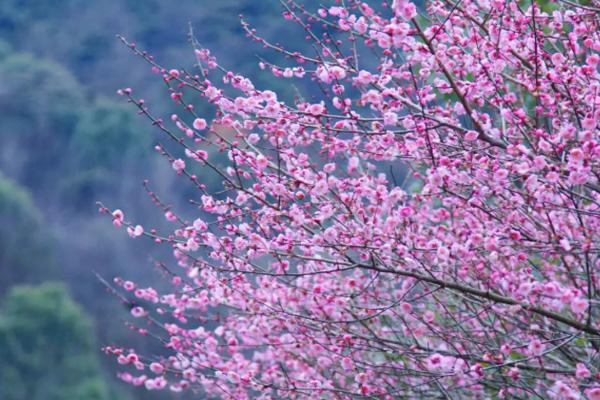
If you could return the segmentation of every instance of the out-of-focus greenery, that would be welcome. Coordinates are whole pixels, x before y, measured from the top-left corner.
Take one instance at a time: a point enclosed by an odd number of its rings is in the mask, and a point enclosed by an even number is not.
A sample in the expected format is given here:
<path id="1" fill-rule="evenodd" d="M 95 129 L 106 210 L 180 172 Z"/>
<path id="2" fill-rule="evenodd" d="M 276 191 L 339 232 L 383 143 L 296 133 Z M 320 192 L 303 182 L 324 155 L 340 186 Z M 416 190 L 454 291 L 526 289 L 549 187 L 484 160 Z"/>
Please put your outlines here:
<path id="1" fill-rule="evenodd" d="M 0 225 L 0 293 L 4 292 L 10 285 L 21 282 L 37 282 L 58 275 L 52 253 L 52 240 L 44 224 L 42 215 L 34 204 L 30 195 L 27 190 L 19 186 L 0 173 Z"/>
<path id="2" fill-rule="evenodd" d="M 0 48 L 0 75 L 6 83 L 0 92 L 0 107 L 4 113 L 3 124 L 0 133 L 3 145 L 0 151 L 0 166 L 6 173 L 16 177 L 34 191 L 43 192 L 59 200 L 66 206 L 72 201 L 78 206 L 84 201 L 93 202 L 92 196 L 116 181 L 128 166 L 127 161 L 134 160 L 137 165 L 142 164 L 151 147 L 150 136 L 141 129 L 142 125 L 133 110 L 123 104 L 101 98 L 86 100 L 85 90 L 69 71 L 54 62 L 36 58 L 26 53 L 13 53 L 2 58 Z"/>
<path id="3" fill-rule="evenodd" d="M 61 155 L 65 156 L 64 147 L 72 134 L 82 111 L 83 95 L 81 87 L 69 71 L 53 62 L 40 59 L 25 53 L 14 53 L 3 58 L 0 62 L 0 74 L 3 86 L 0 92 L 0 106 L 3 116 L 1 131 L 2 142 L 0 165 L 7 174 L 17 178 L 35 191 L 46 189 L 51 182 L 52 174 L 60 174 L 56 159 Z"/>
<path id="4" fill-rule="evenodd" d="M 190 23 L 198 40 L 212 51 L 225 66 L 253 78 L 258 86 L 275 85 L 283 90 L 288 90 L 278 81 L 274 82 L 267 73 L 257 74 L 257 60 L 254 56 L 262 50 L 260 45 L 252 46 L 240 27 L 238 15 L 243 14 L 260 33 L 276 42 L 286 42 L 283 38 L 290 37 L 290 26 L 280 17 L 282 10 L 278 0 L 251 1 L 247 0 L 180 0 L 176 1 L 150 0 L 112 0 L 108 1 L 60 0 L 51 1 L 35 0 L 1 0 L 0 5 L 0 35 L 20 51 L 28 51 L 45 58 L 56 60 L 70 70 L 83 84 L 97 92 L 112 95 L 117 88 L 126 85 L 139 88 L 143 85 L 147 100 L 158 101 L 163 92 L 161 85 L 148 85 L 148 69 L 128 56 L 129 51 L 115 39 L 115 34 L 121 34 L 148 50 L 160 60 L 168 62 L 171 67 L 188 66 L 193 62 L 193 55 L 186 37 Z M 304 43 L 287 39 L 288 45 L 293 49 L 308 48 Z M 302 30 L 297 30 L 295 39 L 304 37 Z M 302 2 L 314 6 L 320 3 L 315 0 Z"/>
<path id="5" fill-rule="evenodd" d="M 75 304 L 62 284 L 46 283 L 39 286 L 17 286 L 11 289 L 0 308 L 0 397 L 4 400 L 105 400 L 118 398 L 107 386 L 101 372 L 91 322 L 76 303 Z"/>
<path id="6" fill-rule="evenodd" d="M 142 165 L 148 156 L 151 145 L 150 136 L 142 129 L 135 113 L 130 107 L 100 98 L 95 104 L 90 106 L 81 114 L 71 138 L 65 150 L 66 153 L 72 155 L 68 165 L 70 173 L 62 178 L 58 189 L 65 198 L 76 201 L 77 205 L 91 204 L 96 199 L 94 197 L 111 189 L 119 179 L 124 171 L 130 170 Z"/>

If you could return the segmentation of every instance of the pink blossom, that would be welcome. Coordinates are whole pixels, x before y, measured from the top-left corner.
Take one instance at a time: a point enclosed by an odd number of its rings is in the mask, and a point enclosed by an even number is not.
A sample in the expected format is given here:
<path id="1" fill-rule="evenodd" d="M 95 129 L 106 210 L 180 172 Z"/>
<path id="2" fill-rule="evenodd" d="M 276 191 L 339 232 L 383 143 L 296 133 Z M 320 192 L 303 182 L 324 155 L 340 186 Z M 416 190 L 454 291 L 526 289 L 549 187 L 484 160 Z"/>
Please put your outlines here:
<path id="1" fill-rule="evenodd" d="M 354 156 L 352 157 L 350 157 L 348 161 L 348 172 L 351 173 L 357 169 L 359 165 L 359 158 Z"/>
<path id="2" fill-rule="evenodd" d="M 142 307 L 136 306 L 131 309 L 131 313 L 133 317 L 139 318 L 147 315 L 147 313 Z"/>
<path id="3" fill-rule="evenodd" d="M 154 362 L 150 364 L 150 369 L 153 373 L 158 374 L 162 374 L 164 371 L 164 367 L 162 364 L 155 362 Z"/>
<path id="4" fill-rule="evenodd" d="M 115 226 L 126 225 L 129 235 L 151 237 L 162 257 L 156 266 L 167 279 L 156 290 L 116 277 L 113 282 L 118 295 L 132 304 L 132 333 L 165 339 L 161 353 L 138 356 L 134 349 L 105 348 L 129 373 L 121 379 L 151 389 L 191 390 L 208 398 L 445 398 L 475 399 L 537 396 L 552 399 L 600 398 L 593 366 L 593 338 L 599 336 L 597 283 L 599 231 L 600 121 L 599 18 L 590 7 L 556 1 L 549 7 L 510 0 L 464 0 L 460 2 L 430 2 L 418 10 L 411 0 L 366 1 L 333 3 L 330 8 L 317 11 L 287 2 L 283 18 L 303 31 L 295 46 L 259 35 L 263 29 L 241 22 L 250 39 L 279 55 L 258 63 L 273 79 L 306 78 L 293 98 L 256 86 L 251 79 L 223 66 L 207 49 L 194 50 L 200 70 L 194 75 L 162 67 L 149 54 L 137 49 L 168 84 L 176 111 L 168 125 L 129 90 L 118 91 L 169 140 L 169 147 L 156 146 L 157 154 L 168 159 L 186 184 L 185 199 L 177 199 L 177 193 L 147 193 L 169 222 L 149 231 L 126 222 L 120 209 L 111 214 Z M 189 127 L 184 118 L 198 109 L 215 111 L 210 120 L 196 117 Z M 150 358 L 152 377 L 132 375 L 131 371 L 144 371 Z M 189 170 L 178 156 L 200 162 Z M 205 136 L 197 133 L 211 126 L 219 128 Z"/>
<path id="5" fill-rule="evenodd" d="M 437 353 L 433 353 L 427 360 L 427 365 L 430 370 L 438 370 L 442 368 L 442 363 L 443 365 L 444 360 L 443 356 Z"/>
<path id="6" fill-rule="evenodd" d="M 504 181 L 508 176 L 508 171 L 505 169 L 498 169 L 494 174 L 494 180 L 498 182 Z"/>
<path id="7" fill-rule="evenodd" d="M 581 397 L 573 388 L 558 379 L 551 387 L 549 391 L 551 398 L 559 400 L 579 400 Z"/>
<path id="8" fill-rule="evenodd" d="M 352 369 L 353 364 L 351 359 L 348 357 L 344 357 L 341 362 L 343 369 L 347 371 Z"/>
<path id="9" fill-rule="evenodd" d="M 573 313 L 577 314 L 581 314 L 585 312 L 588 308 L 588 301 L 585 299 L 580 297 L 576 297 L 571 300 L 571 304 L 570 306 Z"/>
<path id="10" fill-rule="evenodd" d="M 424 322 L 431 323 L 433 322 L 435 318 L 435 314 L 430 310 L 427 310 L 423 315 Z"/>
<path id="11" fill-rule="evenodd" d="M 169 221 L 173 221 L 177 220 L 177 218 L 175 214 L 171 211 L 166 211 L 164 215 L 166 220 Z"/>
<path id="12" fill-rule="evenodd" d="M 398 117 L 396 113 L 392 112 L 388 112 L 384 114 L 384 124 L 390 126 L 395 126 L 398 120 Z"/>
<path id="13" fill-rule="evenodd" d="M 127 232 L 129 235 L 129 236 L 133 238 L 141 236 L 144 232 L 144 230 L 142 226 L 140 225 L 136 225 L 135 227 L 131 227 L 131 226 L 127 228 Z"/>
<path id="14" fill-rule="evenodd" d="M 563 250 L 568 252 L 569 251 L 572 249 L 570 242 L 567 238 L 562 238 L 559 242 L 560 245 Z"/>
<path id="15" fill-rule="evenodd" d="M 591 377 L 591 373 L 583 363 L 577 363 L 576 366 L 576 372 L 575 374 L 578 379 L 586 379 L 590 377 Z"/>
<path id="16" fill-rule="evenodd" d="M 600 63 L 600 56 L 597 54 L 590 54 L 586 59 L 586 63 L 591 66 L 595 67 L 596 66 Z"/>
<path id="17" fill-rule="evenodd" d="M 541 355 L 544 350 L 545 347 L 543 343 L 538 339 L 534 339 L 530 344 L 528 348 L 531 354 L 535 356 L 537 356 Z"/>
<path id="18" fill-rule="evenodd" d="M 358 383 L 362 384 L 366 383 L 368 379 L 368 375 L 365 373 L 360 373 L 355 376 L 355 381 Z"/>
<path id="19" fill-rule="evenodd" d="M 476 141 L 479 135 L 476 131 L 470 130 L 466 132 L 465 136 L 465 140 L 470 141 Z"/>
<path id="20" fill-rule="evenodd" d="M 356 77 L 353 78 L 353 82 L 358 85 L 365 85 L 369 84 L 372 80 L 373 76 L 369 71 L 361 70 Z"/>
<path id="21" fill-rule="evenodd" d="M 592 130 L 595 129 L 596 125 L 596 121 L 594 118 L 586 117 L 588 118 L 584 118 L 581 123 L 583 128 L 588 130 Z"/>
<path id="22" fill-rule="evenodd" d="M 260 138 L 258 135 L 253 133 L 248 136 L 248 140 L 251 144 L 255 144 L 259 142 Z"/>
<path id="23" fill-rule="evenodd" d="M 393 0 L 392 7 L 396 15 L 401 16 L 405 19 L 408 20 L 412 19 L 416 14 L 416 9 L 415 5 L 407 0 Z"/>
<path id="24" fill-rule="evenodd" d="M 600 387 L 594 387 L 596 388 L 587 389 L 585 392 L 586 396 L 591 400 L 600 400 Z"/>
<path id="25" fill-rule="evenodd" d="M 172 162 L 172 167 L 176 172 L 180 173 L 184 170 L 186 166 L 185 161 L 184 161 L 181 159 L 177 159 Z"/>
<path id="26" fill-rule="evenodd" d="M 201 118 L 197 118 L 193 121 L 193 125 L 194 129 L 198 130 L 202 130 L 206 129 L 207 125 L 207 123 L 205 119 Z"/>
<path id="27" fill-rule="evenodd" d="M 335 171 L 336 165 L 335 163 L 327 163 L 323 168 L 324 171 L 328 173 L 331 173 Z"/>

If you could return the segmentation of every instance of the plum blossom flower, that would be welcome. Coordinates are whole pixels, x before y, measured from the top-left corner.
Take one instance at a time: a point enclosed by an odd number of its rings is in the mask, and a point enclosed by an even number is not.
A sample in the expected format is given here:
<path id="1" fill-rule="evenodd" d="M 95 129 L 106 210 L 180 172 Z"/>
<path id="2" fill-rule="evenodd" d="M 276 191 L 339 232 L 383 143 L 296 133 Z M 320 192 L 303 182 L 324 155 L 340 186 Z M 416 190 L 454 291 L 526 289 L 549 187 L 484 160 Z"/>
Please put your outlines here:
<path id="1" fill-rule="evenodd" d="M 264 155 L 260 154 L 261 155 L 258 155 L 256 159 L 257 167 L 262 170 L 266 169 L 268 165 L 268 161 L 267 159 Z"/>
<path id="2" fill-rule="evenodd" d="M 586 379 L 590 377 L 591 377 L 591 373 L 583 363 L 577 363 L 576 365 L 576 369 L 575 376 L 579 379 Z"/>
<path id="3" fill-rule="evenodd" d="M 435 313 L 430 310 L 427 310 L 423 315 L 423 320 L 428 323 L 430 324 L 434 322 L 435 318 Z"/>
<path id="4" fill-rule="evenodd" d="M 124 218 L 124 214 L 120 209 L 116 209 L 118 210 L 113 211 L 112 215 L 113 219 L 113 224 L 115 227 L 119 227 L 122 225 Z"/>
<path id="5" fill-rule="evenodd" d="M 494 179 L 496 182 L 500 182 L 505 180 L 508 176 L 509 175 L 508 170 L 507 170 L 503 168 L 498 170 L 494 173 Z"/>
<path id="6" fill-rule="evenodd" d="M 138 306 L 131 308 L 131 313 L 133 317 L 139 318 L 148 315 L 147 311 L 143 308 Z"/>
<path id="7" fill-rule="evenodd" d="M 207 125 L 207 123 L 205 119 L 201 118 L 197 118 L 193 121 L 193 125 L 194 129 L 198 130 L 202 130 L 206 129 Z"/>
<path id="8" fill-rule="evenodd" d="M 365 373 L 360 373 L 356 375 L 355 376 L 355 381 L 358 383 L 362 384 L 366 383 L 368 379 L 368 375 Z"/>
<path id="9" fill-rule="evenodd" d="M 185 161 L 184 161 L 181 159 L 177 159 L 172 162 L 172 167 L 179 175 L 184 170 L 186 166 Z"/>
<path id="10" fill-rule="evenodd" d="M 528 347 L 529 350 L 532 355 L 537 356 L 541 355 L 545 348 L 544 344 L 538 339 L 533 339 L 535 340 L 532 340 Z"/>
<path id="11" fill-rule="evenodd" d="M 137 225 L 134 227 L 129 226 L 127 229 L 127 232 L 129 236 L 133 238 L 141 236 L 144 232 L 144 228 L 141 225 Z"/>
<path id="12" fill-rule="evenodd" d="M 582 397 L 571 387 L 565 383 L 559 380 L 557 380 L 551 387 L 548 393 L 552 399 L 561 400 L 578 400 Z"/>
<path id="13" fill-rule="evenodd" d="M 359 158 L 355 156 L 348 158 L 348 172 L 351 173 L 358 169 L 359 163 Z"/>
<path id="14" fill-rule="evenodd" d="M 586 396 L 591 400 L 600 400 L 600 387 L 594 387 L 596 388 L 587 389 L 585 392 Z"/>
<path id="15" fill-rule="evenodd" d="M 550 10 L 512 0 L 466 0 L 457 5 L 437 1 L 418 11 L 411 0 L 394 0 L 382 7 L 366 1 L 339 3 L 314 13 L 291 4 L 283 13 L 285 19 L 302 26 L 311 45 L 310 55 L 270 41 L 243 22 L 247 34 L 263 46 L 283 55 L 285 64 L 258 63 L 274 80 L 308 76 L 306 97 L 279 98 L 274 90 L 257 90 L 251 79 L 222 67 L 206 49 L 194 51 L 203 73 L 194 75 L 153 65 L 153 70 L 171 86 L 172 105 L 182 110 L 171 116 L 173 147 L 154 147 L 198 193 L 190 197 L 190 209 L 178 210 L 148 193 L 169 222 L 167 232 L 146 234 L 173 254 L 173 263 L 163 263 L 169 281 L 158 290 L 115 278 L 116 289 L 144 305 L 131 308 L 140 335 L 160 330 L 167 349 L 149 365 L 132 350 L 110 348 L 119 363 L 152 376 L 120 375 L 131 384 L 154 390 L 167 387 L 175 391 L 193 388 L 207 397 L 257 398 L 448 397 L 467 399 L 525 397 L 529 388 L 550 399 L 600 398 L 600 388 L 593 381 L 598 375 L 590 360 L 595 350 L 589 340 L 564 341 L 548 332 L 569 332 L 586 338 L 598 334 L 596 293 L 585 284 L 596 280 L 599 215 L 597 210 L 600 149 L 599 20 L 589 7 L 554 1 Z M 216 109 L 213 121 L 197 118 L 189 125 L 182 116 L 194 114 L 197 99 Z M 128 90 L 119 91 L 166 134 L 172 132 Z M 128 224 L 118 209 L 111 216 L 116 227 L 125 224 L 131 237 L 145 235 L 142 226 Z M 180 154 L 201 164 L 187 170 Z M 219 133 L 199 135 L 210 126 L 219 126 Z"/>
<path id="16" fill-rule="evenodd" d="M 464 137 L 466 141 L 473 141 L 477 140 L 478 136 L 479 136 L 478 132 L 472 130 L 468 130 L 470 131 L 467 131 Z"/>
<path id="17" fill-rule="evenodd" d="M 150 364 L 150 370 L 154 373 L 158 375 L 163 373 L 164 371 L 164 366 L 160 363 L 154 362 Z"/>
<path id="18" fill-rule="evenodd" d="M 396 113 L 392 112 L 388 112 L 383 115 L 384 124 L 390 126 L 394 126 L 396 125 L 398 121 L 398 117 Z"/>
<path id="19" fill-rule="evenodd" d="M 593 118 L 587 117 L 588 118 L 584 118 L 581 123 L 583 128 L 587 130 L 591 130 L 595 129 L 597 121 Z"/>

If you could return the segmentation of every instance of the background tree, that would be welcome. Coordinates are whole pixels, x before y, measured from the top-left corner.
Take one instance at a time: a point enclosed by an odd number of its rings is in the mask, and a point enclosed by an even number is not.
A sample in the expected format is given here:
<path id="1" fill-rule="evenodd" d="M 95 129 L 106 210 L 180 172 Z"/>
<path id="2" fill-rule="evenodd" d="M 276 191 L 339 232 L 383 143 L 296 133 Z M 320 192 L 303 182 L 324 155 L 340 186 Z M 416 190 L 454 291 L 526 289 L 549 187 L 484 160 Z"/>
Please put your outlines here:
<path id="1" fill-rule="evenodd" d="M 43 217 L 33 202 L 29 193 L 24 189 L 0 173 L 0 218 L 3 222 L 0 226 L 0 271 L 0 292 L 4 292 L 12 285 L 25 282 L 39 282 L 58 275 L 52 248 L 53 239 L 44 222 Z"/>
<path id="2" fill-rule="evenodd" d="M 63 284 L 45 283 L 39 286 L 14 286 L 3 300 L 0 312 L 0 387 L 0 398 L 8 400 L 36 399 L 53 400 L 100 400 L 118 398 L 117 394 L 107 387 L 101 372 L 97 356 L 97 345 L 93 338 L 91 322 L 70 297 Z"/>

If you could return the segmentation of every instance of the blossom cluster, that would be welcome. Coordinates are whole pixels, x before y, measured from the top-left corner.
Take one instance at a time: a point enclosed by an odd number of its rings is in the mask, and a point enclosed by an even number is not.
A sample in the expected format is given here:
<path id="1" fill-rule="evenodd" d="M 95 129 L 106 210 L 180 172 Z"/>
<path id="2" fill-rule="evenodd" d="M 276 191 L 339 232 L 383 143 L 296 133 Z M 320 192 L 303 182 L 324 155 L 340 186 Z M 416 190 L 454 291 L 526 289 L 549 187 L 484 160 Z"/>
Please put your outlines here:
<path id="1" fill-rule="evenodd" d="M 148 192 L 174 229 L 166 234 L 127 221 L 123 212 L 100 207 L 133 237 L 146 238 L 171 249 L 175 262 L 160 264 L 171 278 L 172 291 L 161 292 L 118 278 L 114 288 L 130 306 L 139 333 L 161 339 L 170 355 L 138 355 L 135 350 L 107 347 L 128 370 L 120 375 L 125 381 L 151 389 L 198 390 L 208 398 L 246 399 L 305 398 L 474 398 L 600 399 L 600 331 L 598 286 L 600 282 L 600 35 L 598 2 L 486 0 L 431 0 L 421 9 L 409 0 L 385 2 L 347 0 L 313 12 L 291 1 L 283 1 L 284 18 L 301 27 L 315 54 L 306 54 L 271 43 L 242 20 L 249 38 L 286 57 L 288 65 L 279 66 L 262 59 L 259 66 L 277 78 L 305 81 L 321 94 L 284 103 L 274 91 L 257 89 L 251 81 L 220 65 L 207 49 L 196 48 L 197 71 L 167 69 L 123 39 L 136 53 L 147 60 L 168 85 L 171 97 L 183 110 L 166 121 L 153 115 L 129 88 L 120 92 L 181 149 L 179 156 L 158 145 L 176 173 L 197 188 L 196 219 L 189 221 Z M 196 114 L 193 104 L 205 100 L 217 110 L 210 122 Z M 223 186 L 211 194 L 201 177 L 218 174 Z"/>

